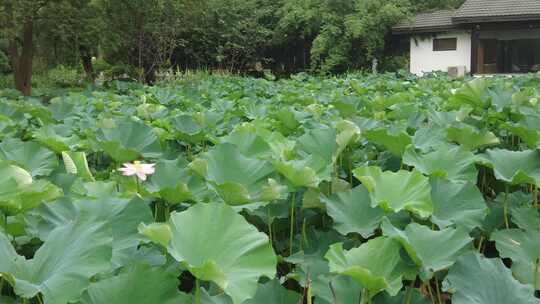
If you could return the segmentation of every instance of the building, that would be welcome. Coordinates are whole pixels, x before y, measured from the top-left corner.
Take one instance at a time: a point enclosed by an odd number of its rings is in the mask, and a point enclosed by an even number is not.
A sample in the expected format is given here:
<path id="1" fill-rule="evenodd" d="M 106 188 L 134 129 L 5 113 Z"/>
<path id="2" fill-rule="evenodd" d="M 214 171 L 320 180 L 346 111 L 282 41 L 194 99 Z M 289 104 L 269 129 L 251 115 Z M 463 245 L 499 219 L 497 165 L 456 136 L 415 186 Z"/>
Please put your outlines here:
<path id="1" fill-rule="evenodd" d="M 440 71 L 448 71 L 452 73 L 493 74 L 502 73 L 506 74 L 536 72 L 540 71 L 540 0 L 468 0 L 457 10 L 444 10 L 422 13 L 417 15 L 412 19 L 393 27 L 393 34 L 410 36 L 410 72 L 420 75 L 427 72 Z"/>

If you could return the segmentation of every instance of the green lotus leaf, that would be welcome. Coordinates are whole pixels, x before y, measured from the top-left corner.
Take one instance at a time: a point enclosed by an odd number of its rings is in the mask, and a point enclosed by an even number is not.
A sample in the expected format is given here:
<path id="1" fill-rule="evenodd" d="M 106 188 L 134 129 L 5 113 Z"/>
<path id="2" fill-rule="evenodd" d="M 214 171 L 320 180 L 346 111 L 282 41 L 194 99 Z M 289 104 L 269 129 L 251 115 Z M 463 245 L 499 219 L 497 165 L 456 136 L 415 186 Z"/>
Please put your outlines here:
<path id="1" fill-rule="evenodd" d="M 394 131 L 388 128 L 377 128 L 379 129 L 367 130 L 363 132 L 363 136 L 370 142 L 383 147 L 396 156 L 401 157 L 405 151 L 406 147 L 412 143 L 412 138 L 404 131 Z"/>
<path id="2" fill-rule="evenodd" d="M 513 185 L 526 184 L 530 184 L 540 186 L 540 150 L 513 151 L 500 149 L 491 149 L 478 156 L 478 162 L 493 169 L 496 177 L 498 179 Z"/>
<path id="3" fill-rule="evenodd" d="M 496 247 L 501 257 L 512 259 L 512 271 L 517 279 L 523 283 L 533 285 L 539 282 L 535 279 L 539 279 L 540 273 L 539 265 L 540 261 L 540 243 L 537 241 L 540 235 L 540 231 L 536 230 L 532 230 L 524 231 L 520 229 L 506 229 L 493 232 L 490 240 L 495 241 Z"/>
<path id="4" fill-rule="evenodd" d="M 139 233 L 147 237 L 152 241 L 165 247 L 167 247 L 170 241 L 172 232 L 169 225 L 162 223 L 153 223 L 148 225 L 141 223 L 138 228 Z"/>
<path id="5" fill-rule="evenodd" d="M 194 276 L 200 279 L 214 282 L 228 295 L 232 298 L 234 304 L 240 304 L 256 295 L 259 277 L 264 276 L 271 278 L 275 277 L 277 260 L 266 235 L 260 232 L 226 204 L 203 204 L 199 203 L 180 213 L 172 213 L 169 222 L 172 233 L 172 237 L 168 247 L 168 252 L 178 261 L 184 264 Z"/>
<path id="6" fill-rule="evenodd" d="M 85 152 L 62 151 L 61 153 L 65 168 L 68 173 L 79 176 L 86 180 L 95 181 L 95 180 L 89 168 Z"/>
<path id="7" fill-rule="evenodd" d="M 360 285 L 355 282 L 350 276 L 342 275 L 335 275 L 328 274 L 324 275 L 320 275 L 313 279 L 312 284 L 312 292 L 315 299 L 315 303 L 329 304 L 340 303 L 360 303 L 362 290 Z"/>
<path id="8" fill-rule="evenodd" d="M 136 255 L 139 245 L 146 239 L 138 232 L 138 227 L 140 223 L 147 223 L 153 220 L 151 211 L 147 204 L 139 197 L 129 199 L 107 196 L 94 199 L 88 199 L 88 198 L 72 201 L 65 199 L 50 203 L 44 204 L 30 212 L 32 213 L 26 217 L 27 227 L 29 234 L 33 234 L 43 240 L 49 239 L 52 232 L 57 228 L 75 221 L 80 218 L 89 219 L 87 221 L 104 222 L 111 226 L 113 241 L 112 268 L 118 268 L 128 264 L 137 259 Z"/>
<path id="9" fill-rule="evenodd" d="M 24 142 L 17 139 L 9 139 L 0 143 L 0 159 L 8 160 L 30 172 L 31 176 L 48 176 L 58 165 L 58 161 L 56 155 L 48 149 L 35 142 Z"/>
<path id="10" fill-rule="evenodd" d="M 270 133 L 258 129 L 255 125 L 248 123 L 244 123 L 234 127 L 236 128 L 221 141 L 224 143 L 229 143 L 235 145 L 242 154 L 248 157 L 265 158 L 271 157 L 273 152 L 272 148 L 267 138 L 264 138 L 261 133 Z"/>
<path id="11" fill-rule="evenodd" d="M 402 291 L 397 295 L 392 297 L 385 293 L 382 293 L 375 297 L 373 301 L 374 304 L 401 304 L 405 303 L 410 304 L 431 304 L 433 303 L 429 298 L 425 296 L 417 289 L 410 289 Z"/>
<path id="12" fill-rule="evenodd" d="M 133 161 L 141 157 L 152 158 L 158 158 L 161 154 L 161 147 L 158 138 L 153 129 L 142 122 L 127 118 L 119 120 L 114 121 L 112 126 L 99 129 L 97 136 L 97 142 L 100 148 L 113 158 L 115 161 L 120 163 Z"/>
<path id="13" fill-rule="evenodd" d="M 151 175 L 147 183 L 145 183 L 145 188 L 151 193 L 158 195 L 168 203 L 173 205 L 188 201 L 199 201 L 202 194 L 208 189 L 202 179 L 191 172 L 186 161 L 182 157 L 174 160 L 168 160 L 162 159 L 155 163 L 155 173 Z"/>
<path id="14" fill-rule="evenodd" d="M 64 125 L 49 125 L 44 126 L 37 130 L 33 132 L 33 136 L 35 140 L 58 154 L 59 154 L 63 151 L 71 150 L 75 148 L 79 145 L 81 141 L 79 137 L 71 133 L 71 128 Z"/>
<path id="15" fill-rule="evenodd" d="M 534 297 L 534 292 L 533 288 L 527 285 L 523 285 L 513 278 L 510 270 L 504 265 L 500 259 L 488 259 L 471 252 L 461 257 L 457 262 L 450 270 L 444 282 L 443 287 L 452 294 L 452 304 L 506 304 L 510 303 L 531 304 L 538 304 L 540 301 Z"/>
<path id="16" fill-rule="evenodd" d="M 334 220 L 334 229 L 345 236 L 349 233 L 359 233 L 365 238 L 372 236 L 375 230 L 379 225 L 384 216 L 384 212 L 379 207 L 372 207 L 369 193 L 364 186 L 360 185 L 351 190 L 334 194 L 329 197 L 322 197 L 321 199 L 325 204 L 328 215 Z"/>
<path id="17" fill-rule="evenodd" d="M 10 213 L 22 213 L 36 207 L 45 202 L 53 200 L 61 195 L 61 190 L 46 180 L 33 180 L 31 175 L 25 170 L 19 167 L 10 164 L 4 161 L 0 161 L 0 208 Z"/>
<path id="18" fill-rule="evenodd" d="M 170 304 L 188 304 L 189 296 L 178 291 L 178 283 L 177 274 L 167 271 L 167 269 L 140 264 L 135 264 L 123 270 L 120 274 L 91 284 L 84 294 L 82 298 L 81 304 L 100 304 L 104 303 L 127 304 L 147 304 L 151 303 Z"/>
<path id="19" fill-rule="evenodd" d="M 321 181 L 318 175 L 316 170 L 309 166 L 311 158 L 307 160 L 278 161 L 273 162 L 275 170 L 284 176 L 295 188 L 307 187 L 316 188 Z M 320 163 L 324 166 L 324 161 Z M 316 160 L 311 162 L 312 163 L 316 162 Z"/>
<path id="20" fill-rule="evenodd" d="M 433 213 L 431 219 L 440 229 L 453 225 L 464 227 L 469 231 L 476 227 L 481 227 L 482 223 L 488 212 L 488 209 L 481 193 L 474 183 L 465 181 L 449 181 L 439 178 L 435 178 L 431 180 L 431 193 L 433 205 Z"/>
<path id="21" fill-rule="evenodd" d="M 346 120 L 341 120 L 336 125 L 336 129 L 338 132 L 336 137 L 336 141 L 338 145 L 338 150 L 336 154 L 339 155 L 344 151 L 346 147 L 355 142 L 359 139 L 361 132 L 359 127 L 354 123 L 350 121 Z"/>
<path id="22" fill-rule="evenodd" d="M 244 302 L 244 304 L 258 304 L 262 303 L 283 304 L 297 304 L 300 299 L 300 294 L 286 289 L 280 284 L 278 280 L 274 279 L 264 284 L 259 285 L 255 297 Z"/>
<path id="23" fill-rule="evenodd" d="M 435 272 L 446 269 L 453 265 L 458 257 L 471 242 L 472 240 L 465 229 L 461 228 L 448 228 L 438 231 L 432 230 L 425 226 L 414 223 L 409 224 L 403 232 L 392 225 L 388 219 L 384 219 L 382 226 L 383 234 L 401 243 L 411 258 L 421 269 L 420 276 L 425 280 L 431 279 Z"/>
<path id="24" fill-rule="evenodd" d="M 470 150 L 474 150 L 485 147 L 490 146 L 496 145 L 500 143 L 500 140 L 492 132 L 483 130 L 479 130 L 472 126 L 468 125 L 461 125 L 459 126 L 452 126 L 447 128 L 447 139 L 453 142 L 457 143 L 465 149 Z"/>
<path id="25" fill-rule="evenodd" d="M 428 179 L 417 170 L 409 171 L 401 170 L 397 172 L 386 171 L 384 172 L 378 167 L 362 167 L 353 170 L 354 176 L 361 181 L 363 185 L 367 188 L 370 194 L 372 207 L 378 206 L 388 212 L 392 212 L 396 213 L 402 210 L 407 210 L 421 217 L 428 217 L 433 211 L 433 206 L 431 198 L 431 187 Z"/>
<path id="26" fill-rule="evenodd" d="M 511 133 L 517 135 L 531 150 L 539 146 L 540 140 L 540 133 L 538 130 L 530 128 L 528 126 L 518 123 L 507 122 L 501 125 L 501 129 L 507 130 Z"/>
<path id="27" fill-rule="evenodd" d="M 489 104 L 490 100 L 487 88 L 487 82 L 483 79 L 479 78 L 473 80 L 466 83 L 453 94 L 449 102 L 451 104 L 457 107 L 462 107 L 460 106 L 466 105 L 470 106 L 474 109 L 480 110 L 490 105 Z"/>
<path id="28" fill-rule="evenodd" d="M 520 228 L 526 231 L 540 231 L 540 214 L 537 212 L 531 212 L 531 208 L 528 206 L 524 206 L 510 209 L 510 213 L 512 218 L 512 222 L 516 224 Z"/>
<path id="29" fill-rule="evenodd" d="M 369 292 L 363 294 L 371 298 L 381 291 L 385 290 L 390 296 L 395 296 L 402 287 L 402 278 L 405 269 L 399 253 L 401 247 L 399 243 L 390 238 L 384 237 L 380 237 L 370 240 L 359 247 L 344 252 L 342 243 L 335 244 L 331 246 L 325 257 L 329 262 L 330 272 L 349 276 Z"/>
<path id="30" fill-rule="evenodd" d="M 182 140 L 192 143 L 196 143 L 202 141 L 205 137 L 204 126 L 194 119 L 193 115 L 182 114 L 172 118 L 171 123 L 177 137 Z"/>
<path id="31" fill-rule="evenodd" d="M 261 200 L 270 201 L 280 199 L 279 194 L 274 197 L 270 196 L 267 188 L 274 186 L 270 178 L 274 171 L 271 164 L 263 160 L 246 157 L 240 153 L 234 145 L 226 143 L 216 146 L 191 163 L 190 167 L 213 185 L 218 193 L 225 202 L 232 205 L 241 205 L 256 202 Z"/>
<path id="32" fill-rule="evenodd" d="M 110 262 L 112 254 L 112 233 L 110 225 L 105 222 L 93 221 L 87 221 L 83 219 L 79 219 L 74 222 L 58 227 L 52 231 L 47 239 L 37 251 L 32 260 L 27 260 L 23 257 L 18 255 L 8 239 L 4 234 L 0 233 L 0 272 L 13 287 L 16 294 L 24 298 L 32 298 L 41 292 L 45 303 L 60 304 L 78 300 L 82 293 L 90 284 L 90 278 L 99 273 L 108 270 L 111 266 Z"/>
<path id="33" fill-rule="evenodd" d="M 435 150 L 437 150 L 439 146 L 445 146 L 449 144 L 446 140 L 446 131 L 445 126 L 430 124 L 425 126 L 420 127 L 415 133 L 412 139 L 413 145 L 415 148 L 419 149 L 424 152 L 429 152 Z"/>
<path id="34" fill-rule="evenodd" d="M 328 128 L 326 129 L 315 129 L 309 130 L 297 139 L 297 144 L 296 146 L 302 155 L 316 155 L 327 164 L 330 165 L 335 161 L 335 154 L 338 149 L 338 144 L 336 139 L 337 135 L 336 130 Z"/>
<path id="35" fill-rule="evenodd" d="M 411 146 L 407 148 L 403 157 L 403 163 L 414 167 L 421 172 L 426 175 L 442 177 L 451 180 L 464 180 L 472 182 L 476 182 L 478 173 L 474 165 L 475 158 L 474 154 L 457 146 L 449 146 L 440 146 L 434 151 L 423 154 L 419 153 Z"/>

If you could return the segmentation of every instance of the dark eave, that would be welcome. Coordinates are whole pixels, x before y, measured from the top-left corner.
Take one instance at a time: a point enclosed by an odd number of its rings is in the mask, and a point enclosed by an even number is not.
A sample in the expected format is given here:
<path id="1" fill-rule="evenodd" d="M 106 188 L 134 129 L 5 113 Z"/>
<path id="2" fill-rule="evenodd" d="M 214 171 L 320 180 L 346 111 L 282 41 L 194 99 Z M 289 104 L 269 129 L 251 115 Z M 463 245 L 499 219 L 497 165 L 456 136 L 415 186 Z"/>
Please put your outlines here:
<path id="1" fill-rule="evenodd" d="M 444 26 L 440 26 L 418 27 L 405 27 L 393 28 L 392 30 L 392 34 L 397 35 L 402 35 L 416 33 L 421 33 L 425 34 L 432 33 L 437 33 L 444 32 L 460 28 L 454 25 L 445 25 Z"/>
<path id="2" fill-rule="evenodd" d="M 540 14 L 532 14 L 528 15 L 523 15 L 515 16 L 517 15 L 495 16 L 469 17 L 453 17 L 452 20 L 455 24 L 463 24 L 482 23 L 505 22 L 514 22 L 527 21 L 540 20 Z"/>

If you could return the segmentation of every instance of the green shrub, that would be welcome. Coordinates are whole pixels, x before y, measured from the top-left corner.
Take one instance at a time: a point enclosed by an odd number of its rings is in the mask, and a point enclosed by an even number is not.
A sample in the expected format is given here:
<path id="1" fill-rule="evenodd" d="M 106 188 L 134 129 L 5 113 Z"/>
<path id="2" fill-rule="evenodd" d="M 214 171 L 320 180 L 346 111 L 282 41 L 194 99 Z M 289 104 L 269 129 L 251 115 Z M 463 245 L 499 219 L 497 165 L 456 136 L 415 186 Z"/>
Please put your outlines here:
<path id="1" fill-rule="evenodd" d="M 84 80 L 84 75 L 74 68 L 60 65 L 48 71 L 46 77 L 49 85 L 57 87 L 63 87 L 63 88 L 80 86 Z"/>
<path id="2" fill-rule="evenodd" d="M 11 67 L 10 65 L 8 56 L 2 51 L 0 49 L 0 74 L 6 74 L 10 72 L 11 71 Z"/>

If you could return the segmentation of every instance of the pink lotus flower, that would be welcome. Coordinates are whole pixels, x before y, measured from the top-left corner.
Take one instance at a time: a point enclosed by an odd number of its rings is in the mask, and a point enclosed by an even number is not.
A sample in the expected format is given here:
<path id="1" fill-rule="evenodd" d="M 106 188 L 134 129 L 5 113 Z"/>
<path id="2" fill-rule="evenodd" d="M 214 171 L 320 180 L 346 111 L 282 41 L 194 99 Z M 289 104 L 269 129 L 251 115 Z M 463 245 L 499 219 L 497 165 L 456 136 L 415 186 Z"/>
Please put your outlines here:
<path id="1" fill-rule="evenodd" d="M 121 168 L 117 170 L 121 171 L 124 176 L 131 176 L 136 175 L 141 181 L 145 181 L 147 179 L 147 175 L 152 175 L 155 171 L 155 167 L 154 169 L 155 164 L 146 164 L 142 163 L 139 161 L 135 161 L 132 163 L 124 163 L 122 168 Z"/>

